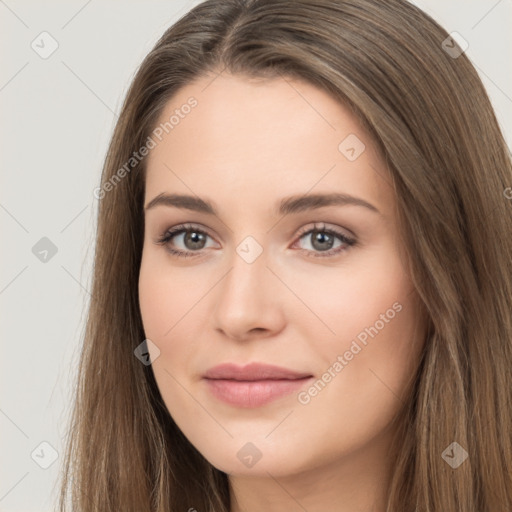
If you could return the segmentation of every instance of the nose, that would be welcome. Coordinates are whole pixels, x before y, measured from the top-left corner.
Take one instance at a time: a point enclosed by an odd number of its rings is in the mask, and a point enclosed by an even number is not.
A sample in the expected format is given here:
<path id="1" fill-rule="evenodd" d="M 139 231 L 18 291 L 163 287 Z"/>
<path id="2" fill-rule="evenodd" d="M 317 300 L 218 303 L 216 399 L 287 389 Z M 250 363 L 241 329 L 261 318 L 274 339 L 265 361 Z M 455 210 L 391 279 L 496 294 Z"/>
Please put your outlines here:
<path id="1" fill-rule="evenodd" d="M 242 340 L 272 336 L 281 331 L 285 323 L 283 306 L 285 302 L 285 285 L 275 276 L 275 271 L 269 269 L 265 251 L 254 261 L 249 263 L 237 253 L 233 255 L 231 268 L 218 285 L 215 296 L 214 319 L 216 329 L 231 339 Z"/>

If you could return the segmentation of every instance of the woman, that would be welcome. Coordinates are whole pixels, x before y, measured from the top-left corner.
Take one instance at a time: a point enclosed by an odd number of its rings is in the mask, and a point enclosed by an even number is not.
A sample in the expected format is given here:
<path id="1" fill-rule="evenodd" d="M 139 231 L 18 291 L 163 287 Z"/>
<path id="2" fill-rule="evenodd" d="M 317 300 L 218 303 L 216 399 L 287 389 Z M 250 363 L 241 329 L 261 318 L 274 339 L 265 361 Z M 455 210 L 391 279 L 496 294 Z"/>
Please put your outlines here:
<path id="1" fill-rule="evenodd" d="M 512 319 L 512 253 L 511 204 L 506 192 L 512 184 L 511 159 L 484 87 L 462 49 L 426 14 L 405 1 L 335 0 L 209 0 L 197 6 L 166 31 L 140 67 L 129 90 L 106 157 L 101 186 L 94 193 L 100 202 L 93 288 L 59 507 L 65 511 L 64 494 L 71 487 L 73 510 L 193 511 L 317 510 L 409 512 L 491 512 L 512 510 Z"/>

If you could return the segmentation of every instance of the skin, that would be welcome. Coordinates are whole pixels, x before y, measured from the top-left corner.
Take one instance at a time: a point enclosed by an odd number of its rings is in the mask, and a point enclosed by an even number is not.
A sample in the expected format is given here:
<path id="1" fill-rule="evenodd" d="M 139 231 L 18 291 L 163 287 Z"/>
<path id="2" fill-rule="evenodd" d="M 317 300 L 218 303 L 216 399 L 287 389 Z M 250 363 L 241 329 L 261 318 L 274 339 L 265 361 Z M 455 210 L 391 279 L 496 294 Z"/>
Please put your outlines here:
<path id="1" fill-rule="evenodd" d="M 370 136 L 349 110 L 323 91 L 305 82 L 281 78 L 264 81 L 223 74 L 202 78 L 184 87 L 169 101 L 159 120 L 163 122 L 192 95 L 199 103 L 148 154 L 145 205 L 162 192 L 197 195 L 214 203 L 219 216 L 161 205 L 145 211 L 145 236 L 139 283 L 140 305 L 145 334 L 161 351 L 151 364 L 159 389 L 170 414 L 188 439 L 211 464 L 229 475 L 233 511 L 382 511 L 391 469 L 390 444 L 394 430 L 390 422 L 403 405 L 405 394 L 418 364 L 422 343 L 419 302 L 404 263 L 397 229 L 396 202 L 389 174 Z M 201 376 L 205 370 L 223 362 L 265 362 L 313 374 L 317 381 L 367 327 L 373 326 L 396 302 L 402 307 L 352 359 L 306 404 L 300 403 L 296 392 L 257 408 L 240 408 L 222 402 L 211 395 Z M 275 213 L 275 205 L 287 195 L 342 192 L 371 202 L 380 213 L 355 205 L 333 205 L 283 216 Z M 202 245 L 187 242 L 183 233 L 175 236 L 166 246 L 194 254 L 188 258 L 173 257 L 163 245 L 154 242 L 169 229 L 182 223 L 192 223 L 208 234 Z M 312 229 L 319 222 L 357 240 L 357 245 L 347 247 L 335 236 L 333 246 L 315 244 L 312 234 L 300 235 L 301 228 Z M 355 134 L 366 148 L 351 162 L 337 146 L 350 134 Z M 263 252 L 250 264 L 235 251 L 247 236 L 253 236 Z M 236 454 L 250 441 L 262 455 L 252 467 L 245 466 Z M 324 250 L 346 248 L 336 255 L 321 257 Z"/>

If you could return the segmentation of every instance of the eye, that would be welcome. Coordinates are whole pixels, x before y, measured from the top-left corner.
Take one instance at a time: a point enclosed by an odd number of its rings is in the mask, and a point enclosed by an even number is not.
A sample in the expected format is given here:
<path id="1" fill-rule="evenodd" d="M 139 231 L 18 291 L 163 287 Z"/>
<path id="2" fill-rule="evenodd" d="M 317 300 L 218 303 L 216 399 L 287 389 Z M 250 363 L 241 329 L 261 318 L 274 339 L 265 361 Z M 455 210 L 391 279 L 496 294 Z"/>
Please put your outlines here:
<path id="1" fill-rule="evenodd" d="M 168 252 L 178 257 L 193 257 L 198 255 L 204 249 L 207 238 L 211 238 L 207 232 L 200 228 L 192 224 L 181 224 L 165 231 L 154 243 L 165 246 Z M 299 234 L 299 240 L 309 237 L 312 241 L 310 245 L 313 249 L 301 249 L 301 252 L 305 252 L 307 256 L 318 257 L 329 257 L 334 256 L 344 251 L 353 246 L 357 243 L 355 239 L 349 237 L 342 232 L 335 228 L 328 228 L 323 224 L 315 224 L 313 228 L 304 227 Z M 171 247 L 171 241 L 182 236 L 181 243 L 185 245 L 185 251 Z M 335 244 L 336 239 L 340 240 L 338 246 L 333 248 Z"/>
<path id="2" fill-rule="evenodd" d="M 166 246 L 166 249 L 172 254 L 179 257 L 186 257 L 197 256 L 193 252 L 198 252 L 205 248 L 205 241 L 209 235 L 203 230 L 191 224 L 182 224 L 167 230 L 162 236 L 157 239 L 155 243 Z M 180 237 L 184 235 L 181 240 L 185 247 L 186 250 L 181 250 L 172 248 L 170 242 L 176 238 Z"/>
<path id="3" fill-rule="evenodd" d="M 316 257 L 328 257 L 335 256 L 353 246 L 358 242 L 353 238 L 349 237 L 339 230 L 335 228 L 328 228 L 323 224 L 315 224 L 313 228 L 304 228 L 299 235 L 299 240 L 305 238 L 307 240 L 308 236 L 311 241 L 309 245 L 314 248 L 312 250 L 306 249 L 302 249 L 302 251 L 306 251 L 307 256 Z M 336 237 L 340 242 L 337 247 L 334 248 Z"/>

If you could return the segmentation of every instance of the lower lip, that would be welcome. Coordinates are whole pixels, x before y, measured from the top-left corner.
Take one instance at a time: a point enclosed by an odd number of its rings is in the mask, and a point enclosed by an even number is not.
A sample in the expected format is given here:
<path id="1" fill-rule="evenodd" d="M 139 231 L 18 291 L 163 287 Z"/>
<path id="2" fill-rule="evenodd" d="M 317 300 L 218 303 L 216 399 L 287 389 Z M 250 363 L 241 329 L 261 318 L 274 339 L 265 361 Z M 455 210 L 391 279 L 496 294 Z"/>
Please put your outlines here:
<path id="1" fill-rule="evenodd" d="M 216 379 L 205 379 L 212 394 L 217 398 L 231 405 L 248 408 L 259 407 L 279 398 L 297 391 L 313 378 L 307 376 L 306 378 L 290 380 L 286 379 L 276 380 L 243 381 Z"/>

